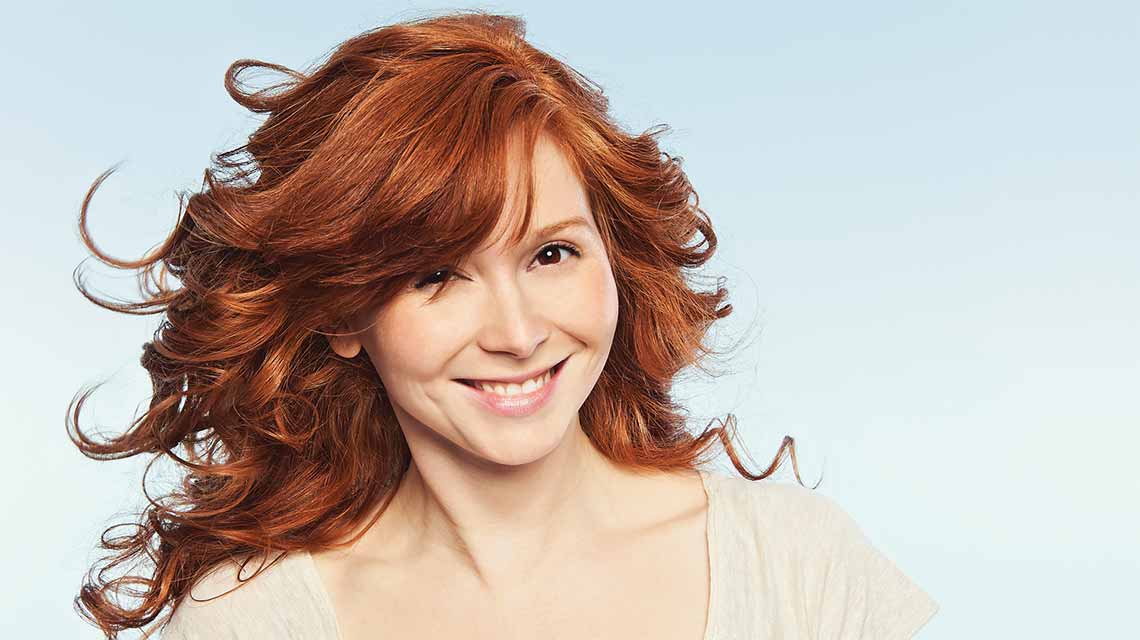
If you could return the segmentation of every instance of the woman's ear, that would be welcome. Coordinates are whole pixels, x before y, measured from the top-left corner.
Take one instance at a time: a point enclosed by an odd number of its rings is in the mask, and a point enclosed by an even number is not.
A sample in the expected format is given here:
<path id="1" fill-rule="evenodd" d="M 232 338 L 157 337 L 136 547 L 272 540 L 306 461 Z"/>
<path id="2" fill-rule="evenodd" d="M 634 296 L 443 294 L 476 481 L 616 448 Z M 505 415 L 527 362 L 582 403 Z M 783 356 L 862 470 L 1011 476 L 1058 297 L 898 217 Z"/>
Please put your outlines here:
<path id="1" fill-rule="evenodd" d="M 350 333 L 352 330 L 343 324 L 338 324 L 333 330 L 331 334 L 326 334 L 326 337 L 332 350 L 338 355 L 347 359 L 350 359 L 358 355 L 361 349 L 362 345 L 357 333 Z"/>

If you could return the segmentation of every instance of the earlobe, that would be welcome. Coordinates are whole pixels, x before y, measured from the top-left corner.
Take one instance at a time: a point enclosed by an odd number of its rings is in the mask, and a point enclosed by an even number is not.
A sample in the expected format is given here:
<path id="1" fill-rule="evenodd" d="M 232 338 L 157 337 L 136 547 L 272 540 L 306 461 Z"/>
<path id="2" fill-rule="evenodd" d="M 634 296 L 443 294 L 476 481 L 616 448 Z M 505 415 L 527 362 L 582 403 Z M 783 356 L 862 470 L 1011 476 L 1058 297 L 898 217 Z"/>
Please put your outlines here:
<path id="1" fill-rule="evenodd" d="M 338 355 L 345 358 L 350 359 L 358 355 L 361 349 L 361 343 L 359 339 L 356 335 L 325 335 L 332 350 Z M 337 330 L 343 332 L 343 328 Z"/>

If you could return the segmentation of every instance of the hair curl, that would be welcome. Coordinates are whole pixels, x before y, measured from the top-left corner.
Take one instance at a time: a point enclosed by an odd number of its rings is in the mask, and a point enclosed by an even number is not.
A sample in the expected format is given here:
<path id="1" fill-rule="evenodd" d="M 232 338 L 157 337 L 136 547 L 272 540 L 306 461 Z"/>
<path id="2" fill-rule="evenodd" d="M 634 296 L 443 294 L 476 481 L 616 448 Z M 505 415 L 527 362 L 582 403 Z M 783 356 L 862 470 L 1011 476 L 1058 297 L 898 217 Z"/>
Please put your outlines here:
<path id="1" fill-rule="evenodd" d="M 167 605 L 176 605 L 196 581 L 222 560 L 266 551 L 328 548 L 359 528 L 370 508 L 388 500 L 410 462 L 410 453 L 378 375 L 364 355 L 343 359 L 332 353 L 325 337 L 342 317 L 363 308 L 378 308 L 427 268 L 456 262 L 486 239 L 504 206 L 508 138 L 520 133 L 527 149 L 546 131 L 565 151 L 587 192 L 618 286 L 620 319 L 604 371 L 579 413 L 583 427 L 596 449 L 617 463 L 639 468 L 694 469 L 715 457 L 714 439 L 719 439 L 739 473 L 755 481 L 775 473 L 788 450 L 795 468 L 794 439 L 785 437 L 771 465 L 760 475 L 746 471 L 734 449 L 735 416 L 694 436 L 685 429 L 686 413 L 669 395 L 675 375 L 715 352 L 702 343 L 711 324 L 733 311 L 720 278 L 713 293 L 691 289 L 684 270 L 702 266 L 716 250 L 716 234 L 677 158 L 661 151 L 655 138 L 670 129 L 663 125 L 629 136 L 610 118 L 604 91 L 569 66 L 525 42 L 525 22 L 517 17 L 467 11 L 383 26 L 347 40 L 308 76 L 271 63 L 242 59 L 228 68 L 224 85 L 236 103 L 268 117 L 243 146 L 216 155 L 198 193 L 180 193 L 177 226 L 162 244 L 135 262 L 114 258 L 97 249 L 86 227 L 90 198 L 115 167 L 97 177 L 80 205 L 79 233 L 94 257 L 112 267 L 137 271 L 142 301 L 105 301 L 86 290 L 79 267 L 73 278 L 82 295 L 101 307 L 129 314 L 165 314 L 151 341 L 144 344 L 140 361 L 154 384 L 150 407 L 119 436 L 96 442 L 77 427 L 82 404 L 99 385 L 80 391 L 68 406 L 68 435 L 86 456 L 102 460 L 154 453 L 149 465 L 166 456 L 186 470 L 175 490 L 149 502 L 129 536 L 102 537 L 106 566 L 88 571 L 74 606 L 109 637 L 152 623 Z M 283 83 L 249 93 L 239 88 L 238 74 L 255 67 L 288 75 Z M 152 574 L 107 578 L 111 568 L 146 555 L 154 565 Z M 111 598 L 122 590 L 142 599 L 136 608 L 125 608 Z M 527 173 L 527 202 L 520 233 L 529 225 L 534 192 Z"/>

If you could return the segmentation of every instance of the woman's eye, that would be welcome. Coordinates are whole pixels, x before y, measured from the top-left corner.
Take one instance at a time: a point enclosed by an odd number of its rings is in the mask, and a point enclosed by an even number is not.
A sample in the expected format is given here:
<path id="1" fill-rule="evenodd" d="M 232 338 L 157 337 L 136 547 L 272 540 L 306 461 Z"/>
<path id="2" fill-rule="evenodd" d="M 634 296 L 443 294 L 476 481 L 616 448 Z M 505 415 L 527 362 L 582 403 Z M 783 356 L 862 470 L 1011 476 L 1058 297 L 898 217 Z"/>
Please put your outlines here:
<path id="1" fill-rule="evenodd" d="M 447 269 L 439 269 L 426 277 L 420 280 L 413 285 L 415 289 L 420 289 L 426 286 L 441 283 L 450 277 L 450 271 Z"/>
<path id="2" fill-rule="evenodd" d="M 534 258 L 543 266 L 550 266 L 559 264 L 564 260 L 560 251 L 564 250 L 576 257 L 581 257 L 581 252 L 570 244 L 558 242 L 547 245 L 540 250 Z M 449 268 L 440 268 L 415 283 L 412 288 L 419 289 L 440 284 L 456 276 Z"/>
<path id="3" fill-rule="evenodd" d="M 535 260 L 539 260 L 542 265 L 558 264 L 562 261 L 560 251 L 564 249 L 575 257 L 580 257 L 581 253 L 577 249 L 570 245 L 563 243 L 553 243 L 540 249 Z M 554 257 L 553 262 L 542 262 L 542 259 Z"/>

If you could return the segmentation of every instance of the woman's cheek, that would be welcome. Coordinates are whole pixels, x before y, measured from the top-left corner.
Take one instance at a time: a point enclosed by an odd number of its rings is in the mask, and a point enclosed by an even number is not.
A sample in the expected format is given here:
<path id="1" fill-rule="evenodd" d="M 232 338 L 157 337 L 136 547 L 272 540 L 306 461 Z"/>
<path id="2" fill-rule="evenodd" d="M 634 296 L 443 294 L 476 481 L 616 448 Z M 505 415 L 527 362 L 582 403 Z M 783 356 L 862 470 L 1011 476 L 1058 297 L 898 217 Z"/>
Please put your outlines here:
<path id="1" fill-rule="evenodd" d="M 608 263 L 592 264 L 591 275 L 592 280 L 587 303 L 592 311 L 594 316 L 601 325 L 612 326 L 616 324 L 618 313 L 618 294 L 615 280 Z"/>

